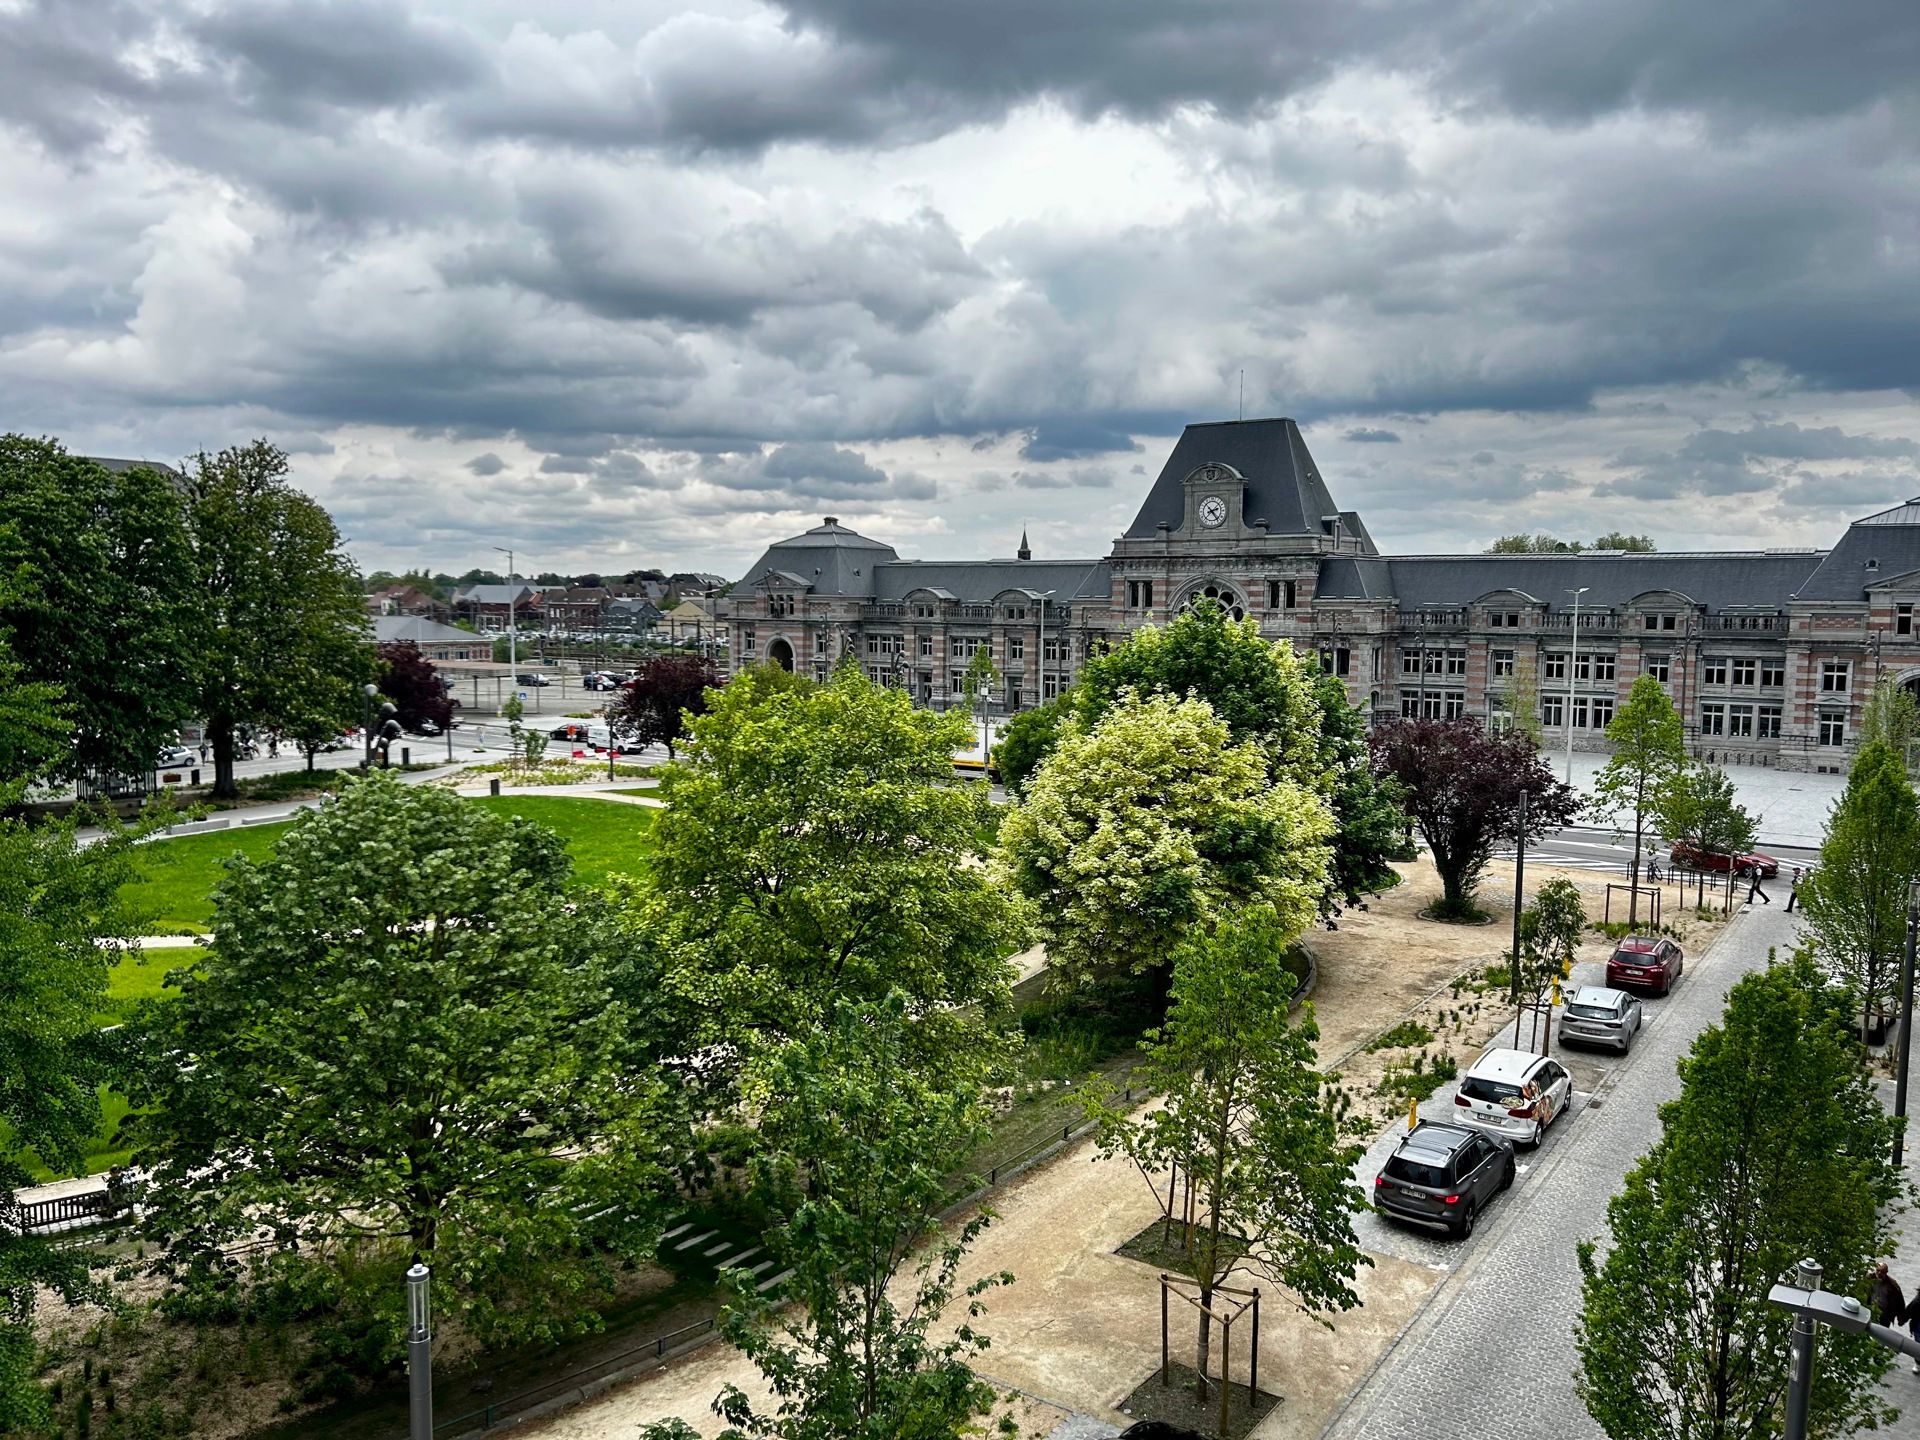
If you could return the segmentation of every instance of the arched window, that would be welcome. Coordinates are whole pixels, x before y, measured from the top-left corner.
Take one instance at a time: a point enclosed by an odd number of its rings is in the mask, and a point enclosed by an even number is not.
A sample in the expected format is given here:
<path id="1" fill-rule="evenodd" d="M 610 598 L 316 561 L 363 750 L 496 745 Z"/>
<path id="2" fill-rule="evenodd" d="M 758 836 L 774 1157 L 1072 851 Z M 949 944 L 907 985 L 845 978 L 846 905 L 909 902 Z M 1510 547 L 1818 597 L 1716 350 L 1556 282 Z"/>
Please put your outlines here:
<path id="1" fill-rule="evenodd" d="M 1237 621 L 1245 618 L 1245 608 L 1242 600 L 1231 587 L 1215 582 L 1208 582 L 1189 593 L 1182 606 L 1183 611 L 1190 610 L 1195 602 L 1203 598 L 1216 601 L 1230 617 Z"/>

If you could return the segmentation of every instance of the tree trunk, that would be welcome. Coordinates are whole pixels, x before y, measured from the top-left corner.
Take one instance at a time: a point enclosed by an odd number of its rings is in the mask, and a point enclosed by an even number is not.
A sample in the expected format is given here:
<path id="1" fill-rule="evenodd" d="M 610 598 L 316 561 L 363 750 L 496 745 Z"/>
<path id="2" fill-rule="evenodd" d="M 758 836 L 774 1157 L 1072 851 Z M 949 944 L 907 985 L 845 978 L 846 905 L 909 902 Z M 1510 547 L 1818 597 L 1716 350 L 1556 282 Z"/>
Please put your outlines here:
<path id="1" fill-rule="evenodd" d="M 315 767 L 316 750 L 307 747 L 305 754 L 306 754 L 306 769 L 308 773 L 314 773 Z"/>
<path id="2" fill-rule="evenodd" d="M 234 771 L 234 719 L 230 716 L 211 716 L 207 723 L 207 732 L 212 744 L 215 776 L 212 794 L 214 798 L 230 799 L 238 797 Z"/>

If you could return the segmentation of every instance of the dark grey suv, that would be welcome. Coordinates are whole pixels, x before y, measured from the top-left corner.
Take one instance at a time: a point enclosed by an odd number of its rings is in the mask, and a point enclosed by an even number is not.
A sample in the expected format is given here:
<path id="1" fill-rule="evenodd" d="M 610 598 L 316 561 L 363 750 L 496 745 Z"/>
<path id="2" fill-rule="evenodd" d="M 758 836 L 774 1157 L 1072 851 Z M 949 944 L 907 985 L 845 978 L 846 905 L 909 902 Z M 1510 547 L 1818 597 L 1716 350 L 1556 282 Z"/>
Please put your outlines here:
<path id="1" fill-rule="evenodd" d="M 1498 1194 L 1512 1185 L 1517 1169 L 1512 1143 L 1498 1137 L 1455 1125 L 1422 1120 L 1406 1135 L 1374 1181 L 1375 1206 L 1383 1213 L 1405 1221 L 1445 1230 L 1457 1239 L 1471 1235 L 1479 1212 Z"/>

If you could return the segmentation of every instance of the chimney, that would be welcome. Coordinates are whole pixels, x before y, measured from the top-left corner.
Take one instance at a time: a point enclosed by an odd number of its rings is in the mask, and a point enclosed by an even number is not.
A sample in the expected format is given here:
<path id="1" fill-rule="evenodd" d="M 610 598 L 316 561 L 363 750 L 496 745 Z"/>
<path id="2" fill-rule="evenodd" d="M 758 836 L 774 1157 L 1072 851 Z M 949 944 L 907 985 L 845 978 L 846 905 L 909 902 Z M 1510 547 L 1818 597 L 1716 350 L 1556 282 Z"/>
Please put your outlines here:
<path id="1" fill-rule="evenodd" d="M 840 524 L 838 518 L 833 516 L 826 516 L 824 519 L 824 525 L 828 527 L 836 527 Z"/>

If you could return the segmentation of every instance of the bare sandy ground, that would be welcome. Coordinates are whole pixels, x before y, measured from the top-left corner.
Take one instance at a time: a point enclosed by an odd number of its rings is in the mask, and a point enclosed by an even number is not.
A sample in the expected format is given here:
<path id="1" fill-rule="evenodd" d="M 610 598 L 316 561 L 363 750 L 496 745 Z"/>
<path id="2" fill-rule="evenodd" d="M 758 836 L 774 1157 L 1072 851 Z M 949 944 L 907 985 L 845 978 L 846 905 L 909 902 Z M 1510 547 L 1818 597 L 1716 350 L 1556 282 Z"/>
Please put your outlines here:
<path id="1" fill-rule="evenodd" d="M 1023 1418 L 1038 1427 L 1068 1408 L 1127 1423 L 1114 1407 L 1158 1365 L 1160 1336 L 1158 1272 L 1113 1252 L 1160 1215 L 1148 1186 L 1124 1160 L 1100 1161 L 1084 1141 L 1024 1175 L 993 1198 L 998 1217 L 969 1260 L 968 1275 L 1010 1270 L 1017 1283 L 992 1293 L 984 1328 L 994 1341 L 980 1368 L 988 1378 L 1040 1401 Z M 1340 919 L 1338 930 L 1309 935 L 1320 968 L 1314 1001 L 1324 1059 L 1342 1063 L 1351 1088 L 1365 1091 L 1385 1062 L 1355 1049 L 1427 1002 L 1421 1016 L 1462 1008 L 1447 987 L 1456 976 L 1502 956 L 1510 931 L 1511 867 L 1490 868 L 1480 897 L 1493 922 L 1481 927 L 1438 925 L 1416 915 L 1440 893 L 1430 865 L 1401 865 L 1402 885 Z M 1441 1273 L 1393 1256 L 1378 1255 L 1358 1279 L 1361 1307 L 1336 1318 L 1332 1331 L 1288 1309 L 1275 1293 L 1263 1303 L 1261 1386 L 1285 1398 L 1256 1434 L 1276 1440 L 1304 1440 L 1318 1433 L 1334 1409 L 1441 1279 Z M 755 1392 L 755 1375 L 738 1354 L 717 1345 L 534 1428 L 546 1440 L 629 1436 L 639 1424 L 677 1414 L 709 1437 L 721 1429 L 709 1406 L 724 1382 Z M 1443 1043 L 1465 1063 L 1509 1014 L 1488 1004 Z M 1558 873 L 1576 880 L 1597 916 L 1605 878 L 1534 866 L 1527 889 Z M 1191 1324 L 1176 1331 L 1176 1355 L 1192 1352 Z M 1247 1339 L 1235 1336 L 1235 1372 L 1244 1375 Z M 1581 958 L 1605 957 L 1606 941 L 1594 938 Z M 1704 944 L 1706 927 L 1697 927 L 1688 945 Z"/>

